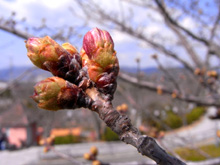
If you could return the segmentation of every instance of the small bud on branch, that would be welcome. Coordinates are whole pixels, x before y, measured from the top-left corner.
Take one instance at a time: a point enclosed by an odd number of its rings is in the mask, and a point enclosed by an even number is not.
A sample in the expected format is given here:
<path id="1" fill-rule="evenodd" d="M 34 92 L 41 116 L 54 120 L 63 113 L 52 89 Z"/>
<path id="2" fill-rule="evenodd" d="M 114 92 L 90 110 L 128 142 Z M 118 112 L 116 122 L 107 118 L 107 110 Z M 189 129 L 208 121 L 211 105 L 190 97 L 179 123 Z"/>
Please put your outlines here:
<path id="1" fill-rule="evenodd" d="M 119 69 L 119 65 L 118 60 L 116 56 L 116 52 L 114 49 L 114 43 L 110 35 L 107 31 L 101 30 L 97 28 L 95 28 L 85 34 L 83 41 L 83 47 L 81 51 L 82 63 L 83 67 L 88 67 L 88 73 L 89 77 L 103 93 L 108 94 L 106 93 L 113 95 L 114 92 L 116 88 L 116 80 L 118 73 Z"/>
<path id="2" fill-rule="evenodd" d="M 42 69 L 49 71 L 55 76 L 61 77 L 75 84 L 79 84 L 79 83 L 83 84 L 82 80 L 84 75 L 87 74 L 82 69 L 81 57 L 80 57 L 78 52 L 76 48 L 69 43 L 65 43 L 61 46 L 52 39 L 50 37 L 46 36 L 47 37 L 40 38 L 34 37 L 36 38 L 31 38 L 26 41 L 27 54 L 33 64 Z"/>
<path id="3" fill-rule="evenodd" d="M 62 55 L 65 54 L 69 54 L 68 52 L 57 43 L 48 36 L 42 38 L 32 37 L 34 38 L 29 38 L 26 42 L 26 47 L 28 51 L 27 55 L 28 55 L 33 64 L 42 69 L 47 70 L 48 70 L 44 63 L 48 61 L 53 62 L 58 62 L 58 58 Z"/>
<path id="4" fill-rule="evenodd" d="M 43 80 L 35 85 L 35 91 L 33 96 L 32 97 L 38 104 L 39 107 L 43 109 L 56 111 L 56 110 L 68 108 L 87 107 L 91 104 L 91 100 L 80 88 L 75 85 L 68 82 L 61 78 L 57 77 L 51 77 L 44 80 Z"/>

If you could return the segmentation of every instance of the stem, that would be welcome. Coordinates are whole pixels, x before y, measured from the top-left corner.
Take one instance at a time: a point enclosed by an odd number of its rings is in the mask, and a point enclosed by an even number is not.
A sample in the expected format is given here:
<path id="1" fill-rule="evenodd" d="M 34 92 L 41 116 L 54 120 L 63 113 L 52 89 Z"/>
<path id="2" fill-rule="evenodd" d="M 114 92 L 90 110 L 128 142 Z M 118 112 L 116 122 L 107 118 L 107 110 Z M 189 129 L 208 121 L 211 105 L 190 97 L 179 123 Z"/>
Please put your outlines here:
<path id="1" fill-rule="evenodd" d="M 154 160 L 157 164 L 164 165 L 185 165 L 185 163 L 175 157 L 172 156 L 166 153 L 156 142 L 153 138 L 145 135 L 141 135 L 137 128 L 132 125 L 131 121 L 127 115 L 121 115 L 118 111 L 114 110 L 113 106 L 112 106 L 111 102 L 105 100 L 104 96 L 97 91 L 96 88 L 86 89 L 86 93 L 93 99 L 94 103 L 89 108 L 94 111 L 98 113 L 100 117 L 106 124 L 109 127 L 117 134 L 119 135 L 120 140 L 137 148 L 138 152 L 145 156 L 146 156 Z"/>

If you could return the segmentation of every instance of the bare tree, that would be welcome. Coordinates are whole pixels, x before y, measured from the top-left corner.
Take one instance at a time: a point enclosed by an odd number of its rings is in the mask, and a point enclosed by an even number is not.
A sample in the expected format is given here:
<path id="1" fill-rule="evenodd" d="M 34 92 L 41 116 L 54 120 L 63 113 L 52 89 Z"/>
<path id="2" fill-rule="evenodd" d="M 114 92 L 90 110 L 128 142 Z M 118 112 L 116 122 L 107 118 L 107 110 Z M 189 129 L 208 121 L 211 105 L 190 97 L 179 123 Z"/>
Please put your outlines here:
<path id="1" fill-rule="evenodd" d="M 137 39 L 148 47 L 156 51 L 153 57 L 158 65 L 159 69 L 164 72 L 167 81 L 173 85 L 167 86 L 165 81 L 163 84 L 155 84 L 154 82 L 146 81 L 139 81 L 136 77 L 132 77 L 124 73 L 120 73 L 120 78 L 123 80 L 154 91 L 158 90 L 159 85 L 162 89 L 163 93 L 171 95 L 175 92 L 176 98 L 184 101 L 207 106 L 219 106 L 219 95 L 218 90 L 219 86 L 218 71 L 218 63 L 213 65 L 213 60 L 214 58 L 217 62 L 219 58 L 219 33 L 220 5 L 218 1 L 201 2 L 196 0 L 185 2 L 166 0 L 142 1 L 125 0 L 123 1 L 119 1 L 120 11 L 103 9 L 100 4 L 99 4 L 94 1 L 77 1 L 88 18 L 99 23 L 103 26 L 109 27 L 109 24 L 120 32 L 127 34 Z M 160 61 L 160 56 L 165 56 L 172 59 L 180 64 L 186 72 L 185 76 L 193 79 L 197 89 L 189 93 L 184 90 L 185 86 L 173 75 L 169 71 Z M 153 35 L 148 34 L 147 27 L 153 23 L 154 23 L 163 28 L 160 28 L 171 35 L 167 36 L 159 32 Z M 141 10 L 143 17 L 139 22 L 135 22 L 138 16 L 134 13 L 137 9 Z M 186 27 L 182 22 L 183 19 L 191 21 L 195 25 L 189 25 Z M 93 11 L 92 16 L 89 11 Z M 209 12 L 211 9 L 213 12 Z"/>

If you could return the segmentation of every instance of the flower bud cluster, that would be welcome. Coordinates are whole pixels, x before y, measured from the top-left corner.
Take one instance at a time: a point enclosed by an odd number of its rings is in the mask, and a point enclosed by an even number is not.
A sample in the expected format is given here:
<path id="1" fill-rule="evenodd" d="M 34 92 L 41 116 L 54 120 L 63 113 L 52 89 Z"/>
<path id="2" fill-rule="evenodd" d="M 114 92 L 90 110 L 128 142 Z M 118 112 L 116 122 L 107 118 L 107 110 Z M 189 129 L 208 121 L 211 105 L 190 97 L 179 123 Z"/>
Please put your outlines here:
<path id="1" fill-rule="evenodd" d="M 92 165 L 101 165 L 101 163 L 98 159 L 97 161 L 98 151 L 97 147 L 93 146 L 90 148 L 90 152 L 88 153 L 86 153 L 83 155 L 84 159 L 91 161 L 92 161 Z"/>
<path id="2" fill-rule="evenodd" d="M 45 37 L 41 38 L 39 38 L 35 37 L 31 38 L 26 41 L 26 47 L 28 51 L 27 54 L 30 59 L 34 65 L 40 68 L 51 72 L 54 76 L 58 76 L 76 84 L 81 82 L 83 73 L 81 71 L 82 66 L 81 62 L 81 58 L 76 48 L 69 43 L 65 43 L 61 46 L 53 40 L 48 36 Z"/>
<path id="3" fill-rule="evenodd" d="M 94 87 L 104 94 L 109 96 L 105 98 L 111 99 L 113 98 L 113 94 L 116 88 L 116 80 L 119 69 L 118 59 L 117 59 L 113 41 L 109 33 L 106 31 L 96 28 L 86 33 L 83 42 L 83 47 L 79 55 L 76 48 L 69 43 L 65 43 L 60 45 L 48 36 L 41 38 L 34 37 L 29 39 L 26 41 L 27 55 L 34 65 L 44 70 L 50 71 L 55 77 L 48 78 L 35 85 L 35 92 L 32 98 L 37 102 L 39 107 L 48 110 L 55 110 L 67 108 L 88 107 L 91 103 L 91 99 L 85 93 L 86 88 Z"/>

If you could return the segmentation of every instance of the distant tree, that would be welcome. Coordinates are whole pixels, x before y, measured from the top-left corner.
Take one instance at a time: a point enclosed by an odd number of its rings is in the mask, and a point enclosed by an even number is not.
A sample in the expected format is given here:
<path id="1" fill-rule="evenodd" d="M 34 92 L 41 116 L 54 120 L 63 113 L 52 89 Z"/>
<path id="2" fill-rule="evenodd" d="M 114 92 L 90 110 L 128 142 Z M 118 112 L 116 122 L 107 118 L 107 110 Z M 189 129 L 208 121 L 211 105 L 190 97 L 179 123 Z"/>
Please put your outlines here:
<path id="1" fill-rule="evenodd" d="M 148 1 L 141 0 L 137 1 L 133 0 L 118 1 L 120 11 L 113 9 L 105 10 L 100 4 L 95 1 L 89 0 L 91 1 L 78 1 L 79 4 L 89 20 L 98 22 L 103 26 L 114 28 L 120 32 L 131 36 L 139 41 L 144 49 L 150 49 L 155 51 L 155 54 L 146 54 L 146 56 L 152 55 L 153 60 L 154 59 L 165 76 L 164 82 L 159 84 L 149 81 L 142 81 L 138 82 L 138 78 L 129 76 L 123 73 L 119 75 L 120 78 L 126 81 L 151 90 L 158 91 L 158 87 L 160 87 L 163 94 L 167 94 L 172 95 L 177 99 L 201 105 L 210 106 L 219 106 L 219 78 L 218 74 L 219 69 L 220 47 L 219 42 L 220 38 L 219 34 L 220 6 L 220 2 L 215 0 L 205 1 L 192 0 L 188 1 L 158 0 Z M 176 62 L 182 67 L 185 72 L 181 75 L 173 75 L 169 73 L 169 67 L 164 66 L 160 59 L 163 55 L 164 56 Z M 185 88 L 184 81 L 186 79 L 192 79 L 194 88 L 189 91 Z M 153 24 L 156 32 L 152 33 L 147 29 L 153 25 Z M 139 18 L 140 16 L 138 11 L 139 9 L 143 18 Z M 94 11 L 91 16 L 90 11 Z M 171 84 L 168 88 L 167 83 Z"/>

